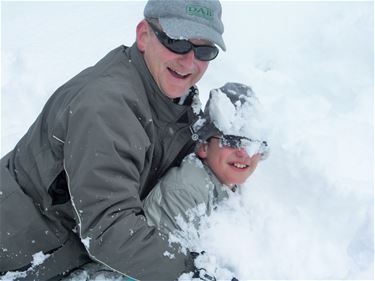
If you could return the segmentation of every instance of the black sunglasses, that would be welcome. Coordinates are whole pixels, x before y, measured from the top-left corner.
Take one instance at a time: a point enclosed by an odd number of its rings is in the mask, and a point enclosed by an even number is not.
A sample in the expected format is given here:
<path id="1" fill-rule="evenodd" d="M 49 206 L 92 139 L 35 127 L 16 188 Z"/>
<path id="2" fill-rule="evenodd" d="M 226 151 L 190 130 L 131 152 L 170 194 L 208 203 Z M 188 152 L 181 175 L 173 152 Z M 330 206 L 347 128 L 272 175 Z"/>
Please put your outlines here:
<path id="1" fill-rule="evenodd" d="M 149 21 L 147 21 L 156 36 L 161 44 L 171 51 L 177 54 L 185 54 L 189 52 L 193 49 L 194 53 L 196 59 L 203 61 L 209 61 L 215 59 L 219 53 L 219 49 L 215 46 L 207 45 L 196 45 L 187 40 L 183 40 L 173 39 L 167 36 L 167 34 L 159 29 L 152 23 Z"/>
<path id="2" fill-rule="evenodd" d="M 251 145 L 251 143 L 259 143 L 259 152 L 262 156 L 262 159 L 265 159 L 267 157 L 269 149 L 268 144 L 266 141 L 255 140 L 245 137 L 238 136 L 232 135 L 223 135 L 219 137 L 215 136 L 214 136 L 209 139 L 213 138 L 218 139 L 220 140 L 220 144 L 225 147 L 236 148 L 243 148 Z"/>
<path id="3" fill-rule="evenodd" d="M 215 136 L 211 137 L 212 138 L 220 140 L 220 143 L 222 146 L 234 148 L 239 148 L 249 146 L 253 140 L 249 139 L 249 138 L 232 135 L 224 135 L 219 137 Z"/>

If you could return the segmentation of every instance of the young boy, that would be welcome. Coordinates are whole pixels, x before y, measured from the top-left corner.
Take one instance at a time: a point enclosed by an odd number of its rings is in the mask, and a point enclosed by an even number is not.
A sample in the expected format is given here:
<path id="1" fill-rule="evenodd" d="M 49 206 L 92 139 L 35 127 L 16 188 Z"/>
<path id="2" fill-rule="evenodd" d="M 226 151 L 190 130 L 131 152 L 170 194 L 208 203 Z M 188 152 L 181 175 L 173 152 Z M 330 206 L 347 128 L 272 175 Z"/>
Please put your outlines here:
<path id="1" fill-rule="evenodd" d="M 259 125 L 255 122 L 257 118 L 256 111 L 256 98 L 250 87 L 237 83 L 228 83 L 219 89 L 212 90 L 204 112 L 204 119 L 193 126 L 193 137 L 199 140 L 195 154 L 191 154 L 186 157 L 179 167 L 172 168 L 160 181 L 144 201 L 145 214 L 149 225 L 157 226 L 165 235 L 179 228 L 175 217 L 179 215 L 187 222 L 189 217 L 186 212 L 200 204 L 204 203 L 206 207 L 206 214 L 209 215 L 214 206 L 223 199 L 229 197 L 228 192 L 235 192 L 238 185 L 243 184 L 256 168 L 259 161 L 268 155 L 268 147 L 266 141 L 253 139 L 256 134 L 249 134 L 249 130 L 259 131 Z M 200 220 L 194 220 L 197 224 Z"/>

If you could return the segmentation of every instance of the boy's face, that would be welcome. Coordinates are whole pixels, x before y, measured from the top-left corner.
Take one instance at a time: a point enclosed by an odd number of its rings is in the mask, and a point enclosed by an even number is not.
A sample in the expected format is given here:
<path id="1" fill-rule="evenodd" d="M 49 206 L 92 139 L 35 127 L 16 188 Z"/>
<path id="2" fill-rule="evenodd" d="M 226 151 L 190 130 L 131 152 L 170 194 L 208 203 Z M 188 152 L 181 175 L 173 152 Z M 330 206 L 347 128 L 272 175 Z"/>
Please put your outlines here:
<path id="1" fill-rule="evenodd" d="M 252 174 L 261 158 L 261 155 L 258 153 L 249 158 L 245 148 L 234 148 L 226 146 L 222 146 L 219 139 L 211 138 L 208 143 L 202 144 L 198 149 L 197 154 L 208 166 L 216 176 L 220 182 L 226 185 L 231 186 L 235 184 L 241 184 Z"/>

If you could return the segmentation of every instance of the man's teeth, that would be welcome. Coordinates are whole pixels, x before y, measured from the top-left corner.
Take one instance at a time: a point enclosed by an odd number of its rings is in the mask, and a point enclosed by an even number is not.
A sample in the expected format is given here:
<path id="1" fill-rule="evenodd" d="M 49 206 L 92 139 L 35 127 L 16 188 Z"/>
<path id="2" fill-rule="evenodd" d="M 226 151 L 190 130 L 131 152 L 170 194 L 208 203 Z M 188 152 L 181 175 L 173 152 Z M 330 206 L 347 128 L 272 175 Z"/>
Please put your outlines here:
<path id="1" fill-rule="evenodd" d="M 234 163 L 233 166 L 235 166 L 237 168 L 241 168 L 242 169 L 248 167 L 248 165 L 236 163 Z"/>
<path id="2" fill-rule="evenodd" d="M 172 69 L 169 69 L 176 74 L 181 77 L 184 77 L 188 75 L 189 74 L 184 74 Z"/>
<path id="3" fill-rule="evenodd" d="M 179 71 L 173 71 L 179 75 L 184 76 L 186 75 L 182 73 L 177 72 Z"/>

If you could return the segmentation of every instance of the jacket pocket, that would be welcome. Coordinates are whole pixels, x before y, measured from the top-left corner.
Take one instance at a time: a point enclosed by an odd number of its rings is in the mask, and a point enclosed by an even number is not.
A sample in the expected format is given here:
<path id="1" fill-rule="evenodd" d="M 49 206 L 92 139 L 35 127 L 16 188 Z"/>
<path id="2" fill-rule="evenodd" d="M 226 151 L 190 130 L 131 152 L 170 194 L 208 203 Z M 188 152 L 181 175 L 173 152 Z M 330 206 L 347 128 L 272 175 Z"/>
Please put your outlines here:
<path id="1" fill-rule="evenodd" d="M 61 171 L 57 176 L 50 186 L 48 190 L 48 192 L 52 199 L 52 206 L 55 205 L 59 205 L 64 204 L 70 200 L 70 196 L 67 184 L 66 175 L 65 171 Z"/>

